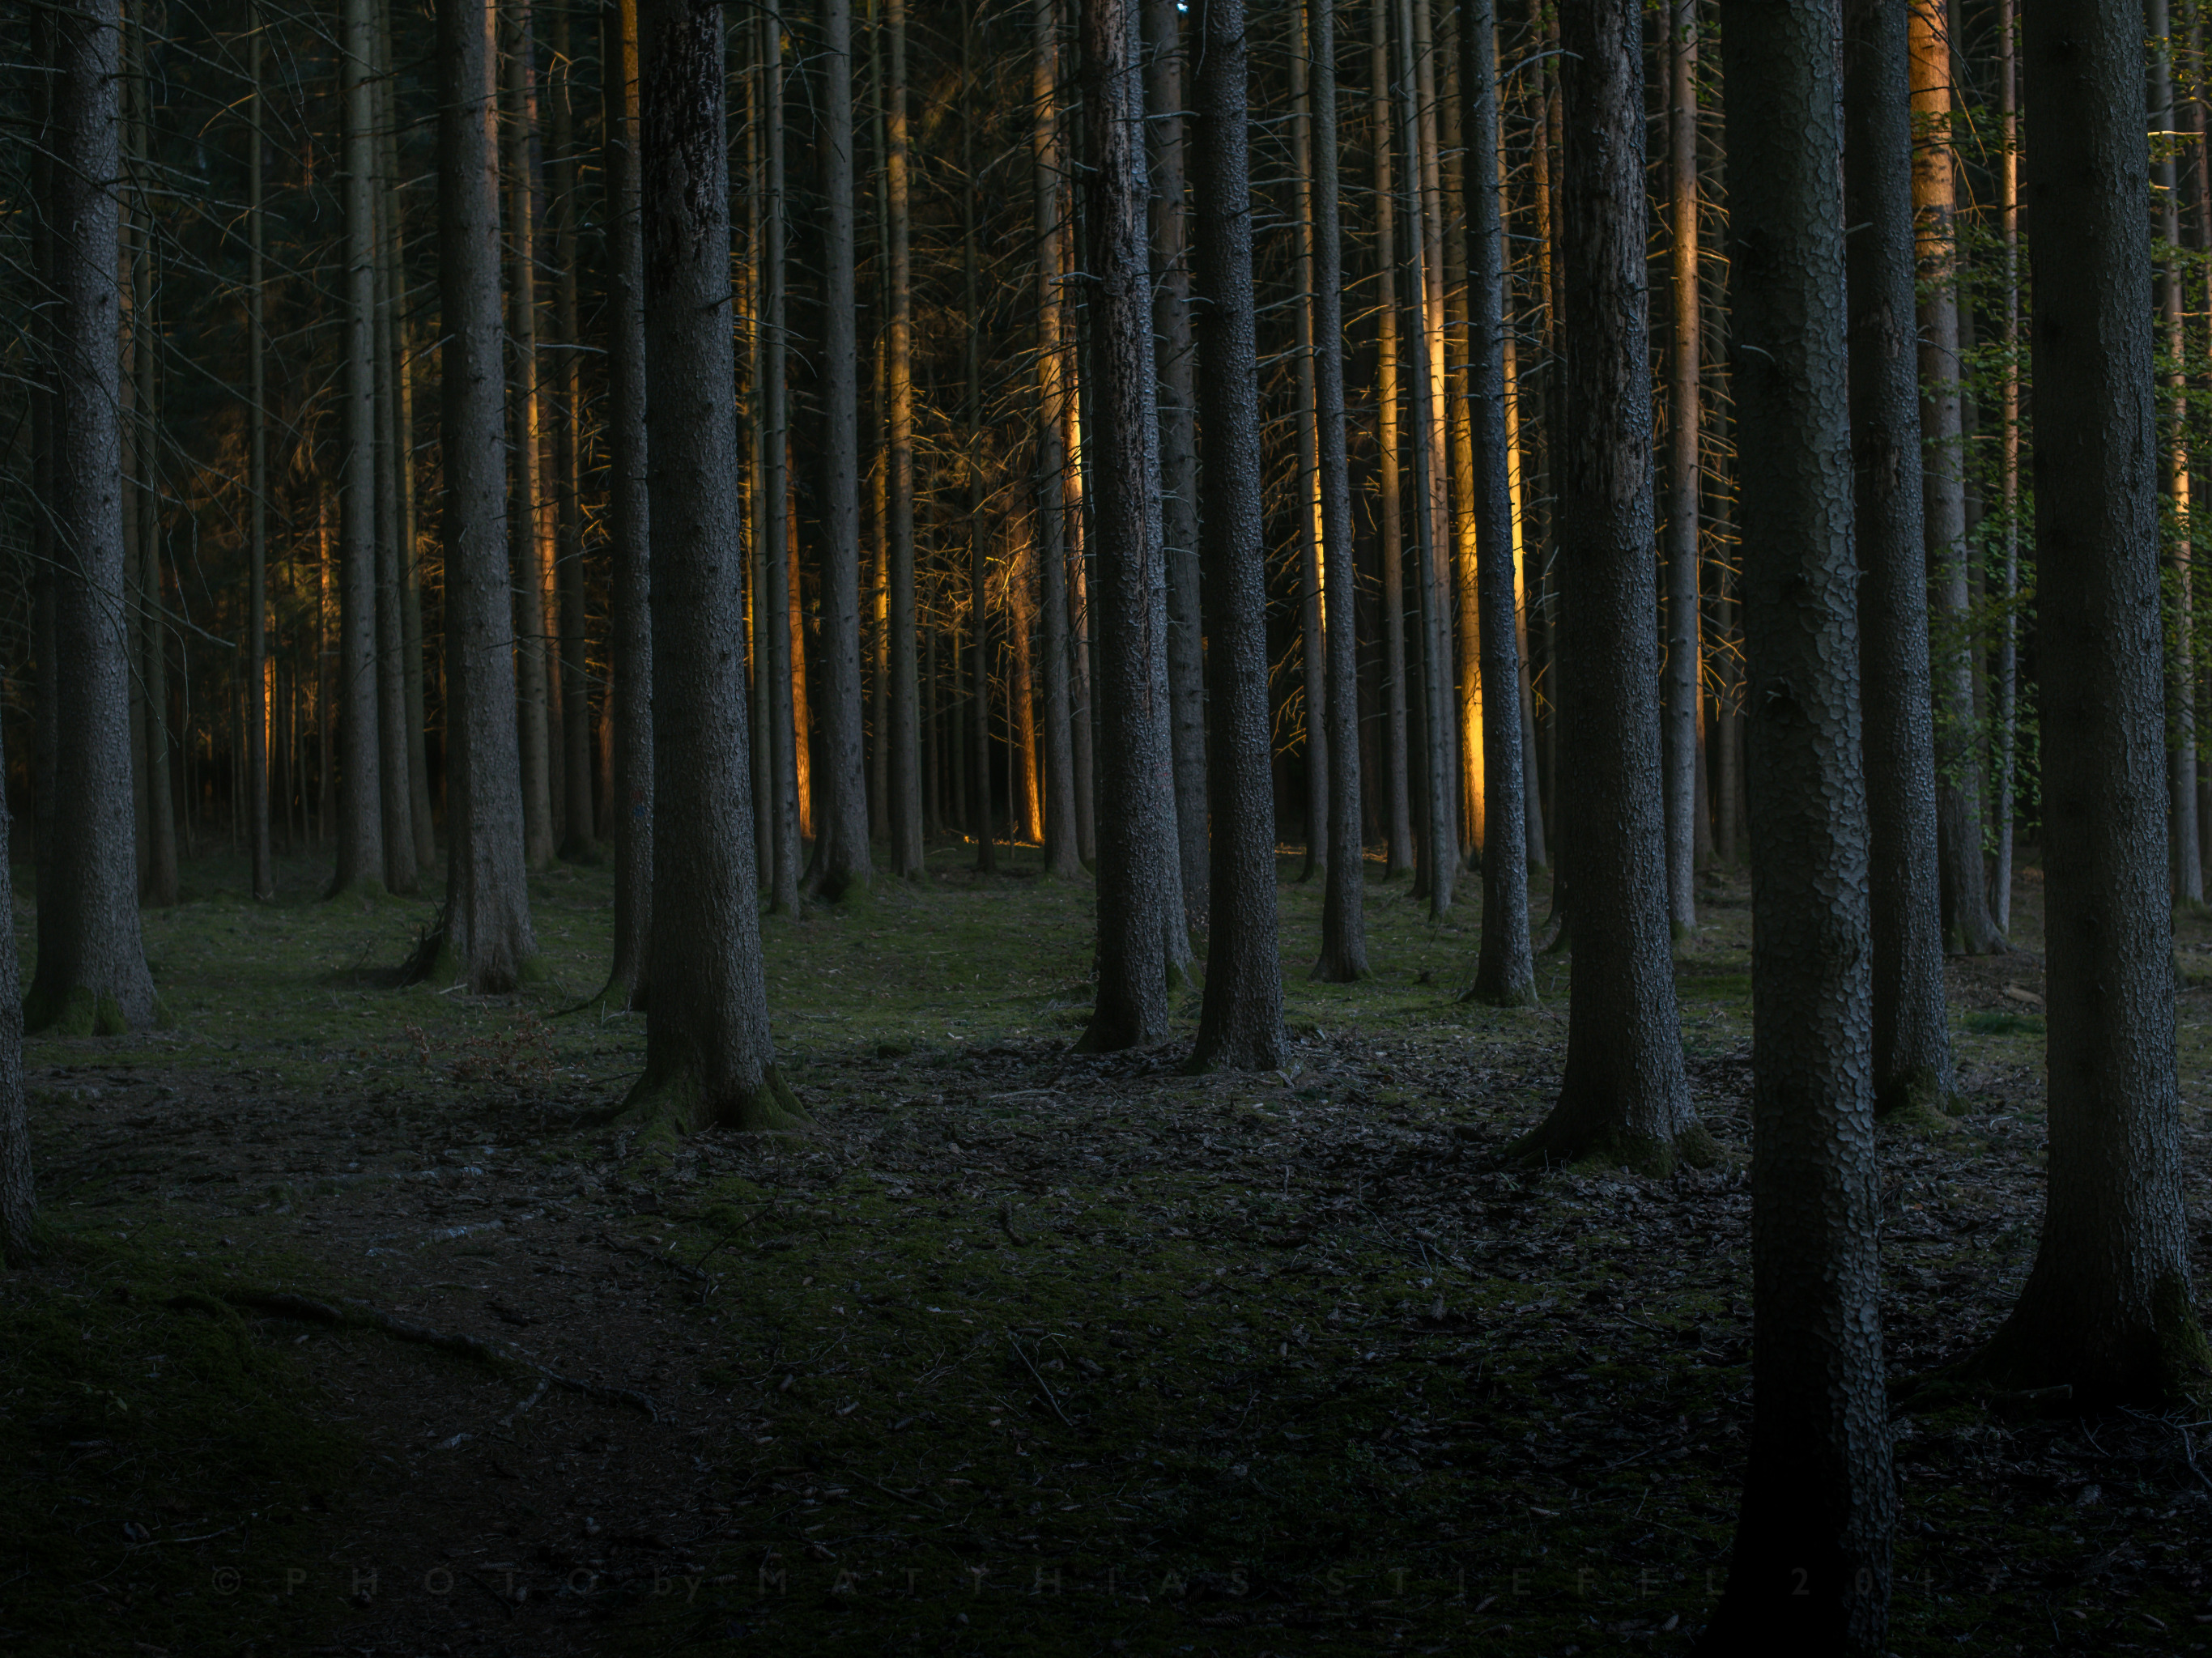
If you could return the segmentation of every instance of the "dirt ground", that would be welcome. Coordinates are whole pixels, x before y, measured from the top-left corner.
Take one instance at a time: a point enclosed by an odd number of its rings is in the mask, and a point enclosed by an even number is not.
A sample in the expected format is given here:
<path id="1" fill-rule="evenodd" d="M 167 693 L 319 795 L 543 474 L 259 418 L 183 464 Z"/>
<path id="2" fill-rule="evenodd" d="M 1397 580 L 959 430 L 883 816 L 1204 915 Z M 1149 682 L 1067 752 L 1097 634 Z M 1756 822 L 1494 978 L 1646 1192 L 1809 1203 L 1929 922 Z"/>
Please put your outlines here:
<path id="1" fill-rule="evenodd" d="M 20 1357 L 0 1411 L 12 1486 L 0 1493 L 0 1652 L 537 1655 L 872 1649 L 997 1653 L 1685 1652 L 1724 1579 L 1748 1409 L 1747 898 L 1740 881 L 1714 883 L 1678 974 L 1692 1089 L 1726 1161 L 1662 1181 L 1601 1169 L 1513 1172 L 1496 1155 L 1546 1108 L 1562 1060 L 1566 962 L 1543 961 L 1544 1006 L 1511 1014 L 1459 1004 L 1476 936 L 1472 902 L 1444 928 L 1380 884 L 1370 891 L 1376 979 L 1354 987 L 1311 984 L 1319 892 L 1281 890 L 1294 1063 L 1267 1076 L 1183 1073 L 1192 1005 L 1161 1049 L 1099 1059 L 1070 1053 L 1086 1001 L 1090 895 L 1017 874 L 978 884 L 944 856 L 922 889 L 769 927 L 770 997 L 786 1072 L 820 1127 L 805 1139 L 641 1139 L 618 1110 L 641 1056 L 642 1023 L 587 1004 L 607 947 L 605 873 L 562 869 L 533 884 L 553 987 L 520 1001 L 386 986 L 428 907 L 241 903 L 224 859 L 197 866 L 198 897 L 148 919 L 149 948 L 175 1026 L 152 1037 L 34 1041 L 27 1059 L 52 1261 L 0 1284 L 0 1335 Z M 2195 1417 L 2079 1418 L 1955 1404 L 1899 1418 L 1897 1653 L 2204 1650 L 2212 1495 Z M 1963 1115 L 1884 1137 L 1885 1321 L 1893 1372 L 1923 1373 L 1987 1337 L 2033 1257 L 2043 1181 L 2038 885 L 2020 890 L 2016 954 L 1952 969 Z M 2207 1175 L 2211 929 L 2189 920 L 2179 942 L 2185 1141 L 2192 1199 Z"/>

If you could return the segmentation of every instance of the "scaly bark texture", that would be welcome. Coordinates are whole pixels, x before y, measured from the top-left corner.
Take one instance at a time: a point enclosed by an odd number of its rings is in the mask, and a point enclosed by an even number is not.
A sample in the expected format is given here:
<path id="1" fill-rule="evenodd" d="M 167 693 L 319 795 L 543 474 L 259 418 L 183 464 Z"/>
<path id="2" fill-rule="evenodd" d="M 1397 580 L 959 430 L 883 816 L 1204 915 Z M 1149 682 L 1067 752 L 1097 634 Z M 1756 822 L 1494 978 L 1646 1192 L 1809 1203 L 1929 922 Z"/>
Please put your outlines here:
<path id="1" fill-rule="evenodd" d="M 1745 1489 L 1727 1589 L 1699 1651 L 1717 1654 L 1881 1654 L 1887 1622 L 1894 1503 L 1878 1297 L 1879 1163 L 1874 1127 L 1866 801 L 1861 732 L 1848 382 L 1838 9 L 1832 0 L 1723 0 L 1734 338 L 1747 683 L 1754 1035 L 1753 1090 L 1753 1416 Z"/>
<path id="2" fill-rule="evenodd" d="M 2154 395 L 2150 255 L 2142 216 L 2146 168 L 2142 14 L 2136 3 L 2100 0 L 2073 7 L 2030 6 L 2025 14 L 2023 105 L 2036 114 L 2038 137 L 2026 156 L 2035 422 L 2033 454 L 2041 663 L 2050 1177 L 2039 1248 L 2020 1301 L 1973 1368 L 2015 1385 L 2071 1385 L 2075 1403 L 2165 1402 L 2202 1383 L 2212 1361 L 2191 1298 L 2187 1220 L 2179 1171 L 2158 562 L 2160 430 Z"/>
<path id="3" fill-rule="evenodd" d="M 1208 957 L 1194 1066 L 1280 1066 L 1289 1050 L 1282 1011 L 1276 903 L 1260 419 L 1253 276 L 1246 22 L 1243 0 L 1199 0 L 1196 16 L 1194 248 L 1197 278 L 1194 313 L 1207 507 L 1201 528 L 1208 647 L 1209 791 L 1212 807 Z"/>
<path id="4" fill-rule="evenodd" d="M 1520 653 L 1516 623 L 1515 505 L 1510 483 L 1505 376 L 1504 240 L 1499 160 L 1494 0 L 1468 0 L 1459 18 L 1463 123 L 1468 147 L 1462 164 L 1466 200 L 1469 326 L 1468 392 L 1474 487 L 1471 505 L 1477 534 L 1477 625 L 1480 641 L 1485 821 L 1480 944 L 1471 999 L 1498 1005 L 1527 1005 L 1536 1000 L 1528 920 L 1528 844 Z"/>
<path id="5" fill-rule="evenodd" d="M 1908 337 L 1915 313 L 1906 0 L 1845 0 L 1844 16 L 1844 215 L 1855 229 L 1846 240 L 1856 531 L 1861 573 L 1859 643 L 1869 824 L 1874 1084 L 1878 1111 L 1938 1105 L 1955 1090 L 1943 984 L 1936 774 L 1929 679 L 1928 594 L 1923 544 L 1919 407 L 1916 359 Z"/>
<path id="6" fill-rule="evenodd" d="M 1096 1006 L 1082 1046 L 1103 1052 L 1157 1041 L 1167 1035 L 1169 925 L 1182 926 L 1180 906 L 1165 903 L 1176 886 L 1172 761 L 1167 708 L 1165 577 L 1159 492 L 1156 365 L 1152 345 L 1142 86 L 1136 0 L 1080 0 L 1087 204 L 1085 218 L 1091 330 L 1088 433 L 1097 642 L 1096 785 L 1098 958 Z"/>
<path id="7" fill-rule="evenodd" d="M 144 1029 L 154 1023 L 157 1004 L 143 949 L 137 900 L 129 704 L 131 676 L 122 618 L 125 574 L 120 401 L 120 307 L 116 276 L 120 158 L 121 23 L 111 0 L 86 0 L 44 12 L 51 52 L 46 210 L 52 368 L 51 473 L 52 659 L 56 663 L 52 836 L 41 850 L 37 964 L 25 1009 L 27 1028 L 81 1035 Z"/>
<path id="8" fill-rule="evenodd" d="M 514 639 L 507 553 L 504 355 L 501 325 L 494 0 L 438 0 L 440 266 L 445 496 L 443 516 L 447 659 L 447 783 L 448 879 L 443 959 L 433 976 L 487 994 L 515 990 L 532 972 L 535 954 L 524 859 L 522 801 L 517 755 Z"/>
<path id="9" fill-rule="evenodd" d="M 651 1011 L 645 1072 L 629 1096 L 632 1109 L 665 1116 L 681 1129 L 778 1127 L 799 1120 L 797 1104 L 776 1076 L 766 1004 L 757 896 L 744 676 L 744 556 L 730 309 L 728 195 L 724 128 L 724 47 L 721 11 L 686 0 L 647 0 L 639 7 L 643 261 L 654 692 L 656 811 Z"/>
<path id="10" fill-rule="evenodd" d="M 1565 416 L 1559 435 L 1560 561 L 1566 592 L 1561 770 L 1566 859 L 1576 912 L 1566 1060 L 1560 1096 L 1547 1119 L 1514 1148 L 1518 1156 L 1560 1163 L 1595 1157 L 1652 1170 L 1710 1157 L 1711 1143 L 1689 1104 L 1674 991 L 1662 838 L 1656 652 L 1646 276 L 1643 61 L 1636 0 L 1595 0 L 1561 15 L 1564 190 L 1559 240 L 1565 297 L 1560 323 Z"/>

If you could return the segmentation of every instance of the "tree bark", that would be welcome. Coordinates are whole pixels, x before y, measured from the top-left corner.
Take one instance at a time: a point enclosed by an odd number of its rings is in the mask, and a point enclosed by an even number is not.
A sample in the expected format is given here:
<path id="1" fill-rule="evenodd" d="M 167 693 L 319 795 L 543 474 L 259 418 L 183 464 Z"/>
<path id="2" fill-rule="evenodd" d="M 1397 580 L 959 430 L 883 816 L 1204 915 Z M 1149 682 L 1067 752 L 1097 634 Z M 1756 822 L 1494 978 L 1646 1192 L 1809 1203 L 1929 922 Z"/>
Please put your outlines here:
<path id="1" fill-rule="evenodd" d="M 408 753 L 409 711 L 404 669 L 404 623 L 402 569 L 410 550 L 401 538 L 401 477 L 409 463 L 398 424 L 398 382 L 403 368 L 397 341 L 401 280 L 398 181 L 390 163 L 392 118 L 385 5 L 374 2 L 371 103 L 374 166 L 371 191 L 374 224 L 373 337 L 377 449 L 374 618 L 380 813 L 384 857 L 383 884 L 393 894 L 413 895 L 419 886 Z"/>
<path id="2" fill-rule="evenodd" d="M 262 88 L 264 44 L 258 0 L 249 0 L 246 24 L 249 37 L 250 83 L 246 118 L 248 153 L 248 264 L 247 281 L 249 470 L 248 717 L 246 736 L 251 891 L 256 901 L 272 900 L 276 895 L 270 835 L 268 735 L 270 714 L 267 630 L 267 554 L 268 470 L 264 274 L 266 215 L 264 203 L 264 109 Z"/>
<path id="3" fill-rule="evenodd" d="M 2017 102 L 2016 22 L 2014 0 L 1998 0 L 2000 140 L 1998 170 L 2000 231 L 2002 246 L 2003 367 L 2002 398 L 2001 485 L 2003 518 L 1997 632 L 1993 665 L 1992 721 L 1995 754 L 1992 813 L 1995 845 L 1990 873 L 1992 919 L 2000 932 L 2009 932 L 2014 864 L 2014 830 L 2017 723 L 2017 606 L 2020 534 L 2020 452 L 2021 382 L 2019 369 L 2019 127 Z"/>
<path id="4" fill-rule="evenodd" d="M 610 462 L 608 513 L 614 776 L 614 943 L 609 993 L 620 1007 L 647 1007 L 650 986 L 654 771 L 652 686 L 653 646 L 642 260 L 640 221 L 638 22 L 635 0 L 615 0 L 605 13 L 602 57 L 609 284 L 605 307 L 608 370 L 606 423 Z"/>
<path id="5" fill-rule="evenodd" d="M 1243 0 L 1199 0 L 1195 18 L 1194 240 L 1199 412 L 1206 438 L 1202 535 L 1212 823 L 1208 957 L 1193 1065 L 1278 1068 L 1287 1055 L 1279 955 L 1266 618 L 1267 586 L 1249 174 L 1248 26 Z"/>
<path id="6" fill-rule="evenodd" d="M 1879 1315 L 1879 1177 L 1872 1081 L 1867 802 L 1861 740 L 1850 472 L 1838 8 L 1817 0 L 1724 0 L 1723 14 L 1735 361 L 1749 728 L 1754 1048 L 1753 1086 L 1753 1418 L 1745 1489 L 1727 1589 L 1700 1652 L 1879 1654 L 1885 1651 L 1895 1506 Z M 1879 165 L 1903 162 L 1893 146 L 1866 159 Z"/>
<path id="7" fill-rule="evenodd" d="M 1325 876 L 1329 863 L 1329 795 L 1330 745 L 1328 740 L 1326 653 L 1322 635 L 1322 534 L 1316 376 L 1315 213 L 1310 81 L 1311 52 L 1305 0 L 1292 0 L 1291 150 L 1295 184 L 1297 233 L 1294 354 L 1297 381 L 1295 507 L 1298 556 L 1297 611 L 1304 719 L 1305 858 L 1300 881 Z"/>
<path id="8" fill-rule="evenodd" d="M 1469 410 L 1473 465 L 1471 510 L 1477 534 L 1477 625 L 1480 644 L 1485 822 L 1482 867 L 1484 897 L 1478 965 L 1469 999 L 1502 1005 L 1531 1005 L 1536 999 L 1528 919 L 1528 868 L 1521 659 L 1516 632 L 1515 504 L 1509 471 L 1510 448 L 1506 415 L 1504 264 L 1505 245 L 1498 148 L 1495 0 L 1466 0 L 1459 17 L 1463 129 L 1468 145 L 1462 164 L 1466 203 L 1469 333 Z"/>
<path id="9" fill-rule="evenodd" d="M 2157 458 L 2161 446 L 2154 380 L 2152 282 L 2141 193 L 2149 164 L 2143 116 L 2143 14 L 2134 3 L 2026 9 L 2024 103 L 2039 122 L 2027 159 L 2035 425 L 2033 454 L 2042 707 L 2050 1175 L 2039 1248 L 2019 1302 L 1972 1368 L 2014 1386 L 2071 1385 L 2075 1404 L 2166 1403 L 2201 1385 L 2212 1361 L 2191 1298 L 2188 1231 L 2179 1159 L 2167 817 L 2159 618 Z"/>
<path id="10" fill-rule="evenodd" d="M 1516 1145 L 1517 1156 L 1565 1163 L 1594 1156 L 1651 1170 L 1710 1158 L 1713 1147 L 1688 1102 L 1673 986 L 1661 802 L 1652 537 L 1642 52 L 1635 0 L 1595 0 L 1561 15 L 1564 312 L 1560 319 L 1565 415 L 1559 437 L 1560 559 L 1566 588 L 1562 786 L 1565 799 L 1565 865 L 1577 913 L 1592 920 L 1575 928 L 1565 1069 L 1559 1098 L 1546 1121 Z"/>
<path id="11" fill-rule="evenodd" d="M 900 879 L 917 880 L 924 874 L 925 850 L 916 658 L 916 589 L 914 518 L 915 491 L 912 288 L 910 269 L 910 151 L 905 0 L 885 0 L 889 59 L 885 177 L 889 222 L 889 395 L 888 476 L 890 731 L 888 735 L 892 870 Z"/>
<path id="12" fill-rule="evenodd" d="M 1035 491 L 1038 552 L 1042 577 L 1045 785 L 1045 865 L 1049 878 L 1073 881 L 1082 874 L 1078 847 L 1068 606 L 1066 495 L 1067 452 L 1062 440 L 1064 411 L 1073 392 L 1066 373 L 1068 325 L 1060 292 L 1067 229 L 1060 208 L 1062 150 L 1060 129 L 1057 0 L 1032 0 L 1034 111 L 1032 137 L 1038 392 Z"/>
<path id="13" fill-rule="evenodd" d="M 645 1072 L 629 1098 L 634 1112 L 664 1114 L 686 1132 L 714 1126 L 758 1131 L 804 1120 L 775 1070 L 766 1004 L 757 906 L 744 670 L 743 537 L 729 295 L 730 229 L 724 124 L 724 47 L 721 11 L 682 0 L 643 0 L 638 18 L 642 146 L 641 208 L 651 547 L 655 795 L 654 849 L 652 993 Z"/>
<path id="14" fill-rule="evenodd" d="M 1664 818 L 1670 923 L 1679 936 L 1695 928 L 1697 822 L 1704 809 L 1696 786 L 1702 653 L 1699 562 L 1702 465 L 1697 100 L 1695 87 L 1698 27 L 1698 0 L 1669 0 L 1666 27 L 1670 93 L 1668 102 L 1671 213 L 1668 495 L 1665 543 L 1667 650 L 1663 677 L 1662 757 Z"/>
<path id="15" fill-rule="evenodd" d="M 781 4 L 764 5 L 759 19 L 763 124 L 765 129 L 763 252 L 762 364 L 757 402 L 763 462 L 761 518 L 769 648 L 767 666 L 772 810 L 775 835 L 770 865 L 769 908 L 771 914 L 794 914 L 799 905 L 801 830 L 793 651 L 798 642 L 790 622 L 793 600 L 790 580 L 787 298 L 782 35 Z"/>
<path id="16" fill-rule="evenodd" d="M 1371 84 L 1370 126 L 1374 135 L 1377 343 L 1376 382 L 1380 563 L 1385 714 L 1383 747 L 1388 818 L 1384 880 L 1415 868 L 1413 811 L 1408 774 L 1409 718 L 1403 565 L 1402 479 L 1396 277 L 1396 188 L 1394 179 L 1389 55 L 1391 0 L 1373 0 L 1370 65 Z"/>
<path id="17" fill-rule="evenodd" d="M 1085 228 L 1092 335 L 1091 480 L 1097 626 L 1097 803 L 1098 969 L 1096 1007 L 1082 1047 L 1105 1052 L 1158 1040 L 1166 1035 L 1170 926 L 1182 928 L 1166 687 L 1166 611 L 1146 213 L 1143 89 L 1136 0 L 1080 0 L 1087 198 Z"/>
<path id="18" fill-rule="evenodd" d="M 496 0 L 438 0 L 440 288 L 443 333 L 441 436 L 446 489 L 442 529 L 447 653 L 447 774 L 448 877 L 443 960 L 435 977 L 466 984 L 472 993 L 510 993 L 532 975 L 536 951 L 529 908 L 516 728 L 514 635 L 507 547 L 504 366 L 500 310 L 501 264 L 495 74 Z"/>
<path id="19" fill-rule="evenodd" d="M 573 118 L 575 64 L 569 50 L 569 11 L 566 6 L 553 9 L 552 62 L 557 79 L 550 82 L 546 179 L 556 270 L 555 315 L 559 336 L 554 361 L 554 479 L 556 519 L 555 586 L 558 599 L 558 650 L 563 745 L 561 856 L 581 861 L 595 860 L 597 853 L 592 780 L 592 707 L 586 666 L 586 606 L 580 474 L 583 434 L 583 388 Z"/>
<path id="20" fill-rule="evenodd" d="M 1905 334 L 1914 315 L 1913 214 L 1910 190 L 1912 141 L 1905 0 L 1847 0 L 1844 26 L 1846 222 L 1856 228 L 1846 242 L 1850 301 L 1850 373 L 1862 624 L 1859 635 L 1869 823 L 1874 1086 L 1878 1111 L 1941 1105 L 1954 1089 L 1943 983 L 1935 751 L 1929 689 L 1928 591 L 1923 551 L 1920 415 L 1915 363 Z"/>

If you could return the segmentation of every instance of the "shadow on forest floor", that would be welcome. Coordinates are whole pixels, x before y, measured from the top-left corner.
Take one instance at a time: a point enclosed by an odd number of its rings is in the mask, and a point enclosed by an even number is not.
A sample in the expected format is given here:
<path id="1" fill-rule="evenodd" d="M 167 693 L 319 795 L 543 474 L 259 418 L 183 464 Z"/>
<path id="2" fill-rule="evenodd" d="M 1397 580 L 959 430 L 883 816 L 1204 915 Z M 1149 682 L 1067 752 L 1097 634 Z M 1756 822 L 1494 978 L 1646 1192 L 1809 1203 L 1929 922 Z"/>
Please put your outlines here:
<path id="1" fill-rule="evenodd" d="M 1092 1060 L 1067 1051 L 1088 1005 L 1088 890 L 963 877 L 945 848 L 922 887 L 767 928 L 771 999 L 786 1073 L 821 1126 L 803 1142 L 714 1134 L 643 1147 L 609 1112 L 641 1061 L 642 1021 L 563 1009 L 599 982 L 610 934 L 606 872 L 562 868 L 532 880 L 553 983 L 526 1000 L 374 987 L 362 975 L 404 954 L 428 903 L 246 905 L 228 864 L 198 867 L 198 900 L 147 918 L 149 947 L 177 1027 L 146 1038 L 34 1041 L 27 1055 L 42 1199 L 58 1239 L 51 1265 L 0 1282 L 12 1392 L 0 1405 L 0 1637 L 18 1650 L 532 1655 L 895 1649 L 966 1652 L 1685 1651 L 1724 1577 L 1748 1402 L 1747 915 L 1741 881 L 1715 882 L 1679 975 L 1693 1089 L 1729 1165 L 1662 1182 L 1599 1169 L 1507 1175 L 1494 1153 L 1544 1110 L 1560 1064 L 1565 963 L 1540 962 L 1543 1009 L 1502 1013 L 1450 999 L 1473 969 L 1474 911 L 1439 929 L 1397 892 L 1370 889 L 1373 981 L 1313 985 L 1319 884 L 1281 889 L 1295 1064 L 1267 1076 L 1181 1074 L 1194 998 L 1159 1051 Z M 2211 1509 L 2182 1428 L 2141 1419 L 2014 1420 L 1956 1407 L 1901 1418 L 1897 1653 L 2200 1650 Z M 2041 1199 L 2040 965 L 2027 953 L 1952 969 L 1965 1113 L 1934 1131 L 1884 1135 L 1886 1321 L 1894 1369 L 1916 1372 L 1963 1351 L 1994 1327 L 2031 1258 Z M 2206 1172 L 2207 925 L 2181 923 L 2183 1092 L 2191 1184 Z M 488 1345 L 474 1357 L 271 1309 L 268 1292 L 342 1302 Z M 531 1363 L 637 1399 L 545 1388 Z M 2041 893 L 2025 872 L 2020 932 L 2035 944 Z M 283 868 L 289 894 L 314 890 L 305 861 Z"/>

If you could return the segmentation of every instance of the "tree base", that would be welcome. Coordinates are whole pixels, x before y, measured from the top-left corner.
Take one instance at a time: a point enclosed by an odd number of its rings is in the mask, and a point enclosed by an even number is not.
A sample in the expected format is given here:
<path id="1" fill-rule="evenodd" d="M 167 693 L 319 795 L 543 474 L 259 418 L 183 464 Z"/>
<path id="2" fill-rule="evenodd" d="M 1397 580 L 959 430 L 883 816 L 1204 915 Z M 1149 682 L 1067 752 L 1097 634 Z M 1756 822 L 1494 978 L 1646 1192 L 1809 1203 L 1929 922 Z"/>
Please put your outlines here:
<path id="1" fill-rule="evenodd" d="M 639 1081 L 625 1098 L 619 1120 L 647 1133 L 659 1127 L 678 1134 L 691 1134 L 711 1127 L 750 1133 L 780 1133 L 802 1135 L 812 1132 L 816 1124 L 773 1067 L 765 1069 L 759 1086 L 748 1090 L 725 1087 L 710 1095 L 696 1068 L 686 1066 L 658 1075 L 649 1072 Z"/>
<path id="2" fill-rule="evenodd" d="M 1364 959 L 1350 958 L 1341 953 L 1325 951 L 1310 969 L 1309 978 L 1319 982 L 1341 984 L 1355 983 L 1373 976 L 1371 969 Z"/>
<path id="3" fill-rule="evenodd" d="M 2033 1273 L 2021 1302 L 1983 1349 L 1931 1375 L 1914 1389 L 1914 1398 L 1954 1389 L 2028 1399 L 2063 1394 L 2072 1408 L 2128 1406 L 2154 1409 L 2200 1402 L 2212 1391 L 2212 1348 L 2196 1312 L 2185 1278 L 2177 1273 L 2161 1281 L 2154 1292 L 2149 1327 L 2125 1344 L 2138 1350 L 2137 1360 L 2125 1371 L 2101 1376 L 2083 1372 L 2065 1339 L 2053 1339 L 2028 1299 L 2036 1292 Z M 2100 1347 L 2117 1345 L 2107 1338 Z"/>
<path id="4" fill-rule="evenodd" d="M 1713 1167 L 1723 1159 L 1721 1148 L 1703 1124 L 1693 1121 L 1674 1137 L 1629 1133 L 1613 1128 L 1589 1133 L 1565 1124 L 1556 1108 L 1543 1124 L 1509 1145 L 1504 1154 L 1507 1162 L 1595 1169 L 1620 1168 L 1652 1178 L 1667 1178 L 1682 1166 L 1701 1169 Z"/>
<path id="5" fill-rule="evenodd" d="M 118 999 L 80 984 L 58 993 L 41 991 L 35 987 L 21 1003 L 25 1035 L 43 1034 L 62 1036 L 126 1035 L 134 1029 Z M 175 1023 L 168 1005 L 158 995 L 154 998 L 146 1029 L 169 1029 Z"/>
<path id="6" fill-rule="evenodd" d="M 1457 999 L 1461 1003 L 1502 1008 L 1536 1007 L 1540 1001 L 1534 981 L 1533 976 L 1524 982 L 1500 987 L 1486 984 L 1480 979 Z"/>

